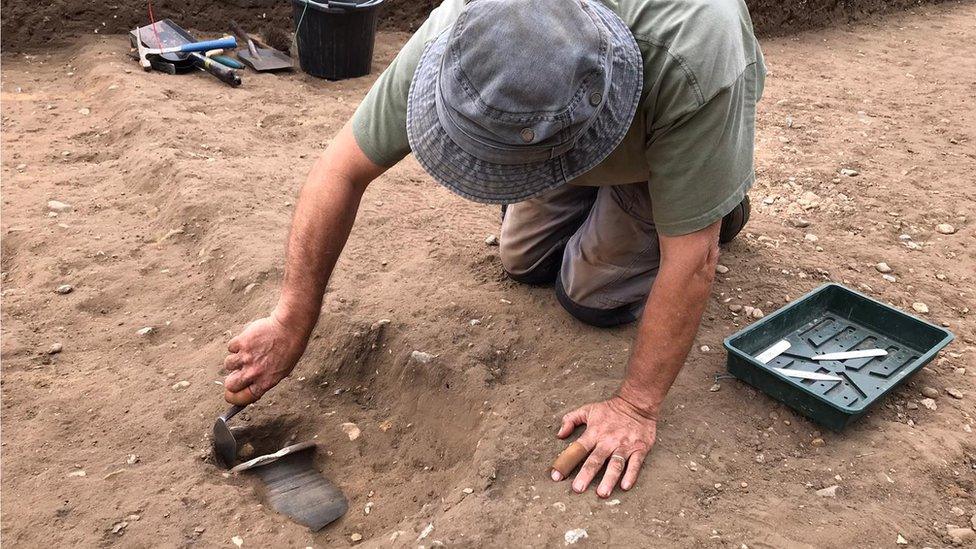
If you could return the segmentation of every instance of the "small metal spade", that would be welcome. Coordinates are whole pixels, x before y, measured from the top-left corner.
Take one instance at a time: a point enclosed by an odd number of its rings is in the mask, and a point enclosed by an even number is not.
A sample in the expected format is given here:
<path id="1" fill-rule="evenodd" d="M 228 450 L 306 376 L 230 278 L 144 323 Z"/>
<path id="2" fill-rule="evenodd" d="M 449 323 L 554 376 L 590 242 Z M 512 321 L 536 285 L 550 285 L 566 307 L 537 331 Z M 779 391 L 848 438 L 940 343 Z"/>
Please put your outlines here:
<path id="1" fill-rule="evenodd" d="M 214 424 L 213 431 L 213 453 L 218 464 L 223 468 L 228 469 L 233 465 L 237 454 L 237 443 L 235 438 L 228 427 L 227 422 L 245 408 L 245 406 L 233 405 L 222 415 L 217 418 Z"/>

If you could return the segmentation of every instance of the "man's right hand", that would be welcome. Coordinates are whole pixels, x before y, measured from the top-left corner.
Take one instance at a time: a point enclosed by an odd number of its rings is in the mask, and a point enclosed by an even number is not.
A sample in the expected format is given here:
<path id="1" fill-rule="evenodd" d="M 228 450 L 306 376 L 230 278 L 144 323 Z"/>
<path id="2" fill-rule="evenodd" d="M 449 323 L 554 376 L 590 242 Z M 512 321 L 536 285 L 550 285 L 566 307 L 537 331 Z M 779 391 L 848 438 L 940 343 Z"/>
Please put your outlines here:
<path id="1" fill-rule="evenodd" d="M 290 374 L 301 357 L 307 344 L 307 336 L 303 330 L 290 329 L 279 321 L 274 313 L 270 316 L 254 321 L 247 325 L 241 333 L 229 342 L 228 350 L 231 354 L 224 359 L 224 367 L 229 373 L 224 381 L 225 399 L 230 404 L 245 405 L 254 402 Z"/>

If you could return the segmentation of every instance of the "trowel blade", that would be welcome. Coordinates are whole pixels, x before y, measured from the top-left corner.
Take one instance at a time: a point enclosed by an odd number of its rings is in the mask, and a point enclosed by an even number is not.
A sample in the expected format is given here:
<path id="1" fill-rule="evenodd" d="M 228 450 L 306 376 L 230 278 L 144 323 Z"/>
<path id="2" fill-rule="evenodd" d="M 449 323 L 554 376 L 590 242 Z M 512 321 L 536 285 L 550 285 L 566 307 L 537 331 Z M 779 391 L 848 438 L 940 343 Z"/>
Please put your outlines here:
<path id="1" fill-rule="evenodd" d="M 233 417 L 245 407 L 234 405 L 223 415 L 218 417 L 214 424 L 213 431 L 213 452 L 218 465 L 226 469 L 233 466 L 237 452 L 237 445 L 236 440 L 227 425 L 227 421 Z"/>

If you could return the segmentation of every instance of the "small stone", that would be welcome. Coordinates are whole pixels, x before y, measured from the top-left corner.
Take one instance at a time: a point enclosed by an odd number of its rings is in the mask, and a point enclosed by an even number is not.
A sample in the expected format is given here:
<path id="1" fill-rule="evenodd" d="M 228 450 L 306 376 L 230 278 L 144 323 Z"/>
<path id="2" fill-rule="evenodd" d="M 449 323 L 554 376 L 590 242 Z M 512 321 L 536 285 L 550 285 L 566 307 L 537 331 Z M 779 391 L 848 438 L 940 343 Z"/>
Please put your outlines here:
<path id="1" fill-rule="evenodd" d="M 70 477 L 86 477 L 87 474 L 85 470 L 80 469 L 71 472 L 66 476 Z"/>
<path id="2" fill-rule="evenodd" d="M 917 410 L 919 406 L 918 405 L 918 404 L 913 401 L 908 401 L 906 404 L 906 408 L 909 410 Z"/>
<path id="3" fill-rule="evenodd" d="M 588 538 L 587 530 L 580 528 L 578 529 L 572 529 L 565 532 L 564 537 L 565 545 L 572 545 L 576 543 L 582 539 Z"/>
<path id="4" fill-rule="evenodd" d="M 155 329 L 150 326 L 146 326 L 136 331 L 137 335 L 144 336 L 148 336 L 154 333 L 155 333 Z"/>
<path id="5" fill-rule="evenodd" d="M 689 470 L 693 472 L 697 472 L 698 470 L 698 465 L 696 462 L 692 461 L 687 466 Z"/>
<path id="6" fill-rule="evenodd" d="M 751 311 L 750 316 L 756 319 L 760 319 L 764 317 L 764 313 L 761 309 L 757 308 L 755 308 Z"/>
<path id="7" fill-rule="evenodd" d="M 971 528 L 951 528 L 947 530 L 947 534 L 955 545 L 964 545 L 976 539 L 976 531 Z"/>
<path id="8" fill-rule="evenodd" d="M 254 290 L 254 288 L 258 286 L 258 283 L 249 283 L 244 287 L 243 292 L 246 295 L 250 293 Z"/>
<path id="9" fill-rule="evenodd" d="M 178 391 L 186 388 L 190 386 L 190 382 L 186 380 L 182 380 L 172 385 L 172 389 Z"/>
<path id="10" fill-rule="evenodd" d="M 613 499 L 611 500 L 606 502 L 605 505 L 608 506 L 618 506 L 621 504 L 621 500 L 617 499 Z"/>
<path id="11" fill-rule="evenodd" d="M 467 488 L 462 489 L 462 492 L 465 494 L 472 494 L 474 490 L 472 490 L 474 489 L 469 487 Z"/>
<path id="12" fill-rule="evenodd" d="M 129 454 L 126 459 L 126 463 L 129 465 L 133 465 L 139 462 L 140 458 L 135 454 Z"/>
<path id="13" fill-rule="evenodd" d="M 388 419 L 383 421 L 378 424 L 378 428 L 383 432 L 387 432 L 388 431 L 393 427 L 393 421 Z"/>
<path id="14" fill-rule="evenodd" d="M 707 345 L 703 345 L 699 348 L 702 353 L 706 353 L 710 352 L 711 348 Z"/>
<path id="15" fill-rule="evenodd" d="M 921 314 L 925 314 L 929 313 L 929 307 L 925 303 L 921 302 L 914 302 L 912 305 L 913 310 Z"/>
<path id="16" fill-rule="evenodd" d="M 71 293 L 74 287 L 68 284 L 64 284 L 59 286 L 54 290 L 56 294 L 65 295 Z"/>
<path id="17" fill-rule="evenodd" d="M 561 512 L 565 512 L 566 510 L 566 506 L 563 502 L 559 501 L 558 501 L 554 503 L 553 502 L 552 507 Z"/>
<path id="18" fill-rule="evenodd" d="M 371 502 L 367 502 L 365 505 L 363 510 L 365 515 L 369 515 L 375 503 Z"/>
<path id="19" fill-rule="evenodd" d="M 815 243 L 819 241 L 819 239 L 817 235 L 811 233 L 807 233 L 804 237 L 805 240 L 812 243 Z"/>
<path id="20" fill-rule="evenodd" d="M 357 542 L 361 541 L 364 537 L 360 534 L 358 533 L 354 533 L 350 535 L 350 540 L 353 542 Z"/>
<path id="21" fill-rule="evenodd" d="M 943 223 L 936 226 L 936 231 L 942 234 L 949 235 L 956 233 L 956 228 L 952 225 L 947 223 Z"/>
<path id="22" fill-rule="evenodd" d="M 919 392 L 925 397 L 934 399 L 939 397 L 940 393 L 937 389 L 932 387 L 928 386 L 924 386 Z"/>
<path id="23" fill-rule="evenodd" d="M 814 439 L 810 441 L 810 446 L 815 447 L 822 447 L 826 444 L 823 438 L 814 438 Z"/>
<path id="24" fill-rule="evenodd" d="M 950 513 L 958 517 L 964 516 L 965 512 L 962 508 L 961 508 L 957 506 L 954 506 L 950 508 Z"/>
<path id="25" fill-rule="evenodd" d="M 246 442 L 240 446 L 237 453 L 239 459 L 246 461 L 250 459 L 254 456 L 255 452 L 254 446 L 250 442 Z"/>
<path id="26" fill-rule="evenodd" d="M 118 535 L 122 535 L 125 529 L 128 525 L 128 522 L 125 521 L 121 521 L 114 524 L 111 529 L 111 533 Z"/>
<path id="27" fill-rule="evenodd" d="M 739 304 L 732 304 L 730 305 L 729 306 L 729 310 L 734 313 L 737 313 L 742 311 L 743 310 L 743 306 Z"/>
<path id="28" fill-rule="evenodd" d="M 964 398 L 964 393 L 963 393 L 957 389 L 953 388 L 945 388 L 945 392 L 950 396 L 956 399 L 960 399 L 960 400 Z"/>
<path id="29" fill-rule="evenodd" d="M 360 428 L 354 423 L 349 422 L 343 423 L 339 426 L 347 435 L 350 441 L 354 441 L 360 436 L 361 432 Z"/>
<path id="30" fill-rule="evenodd" d="M 717 264 L 715 268 L 715 271 L 720 274 L 726 274 L 731 270 L 726 266 L 721 264 Z"/>
<path id="31" fill-rule="evenodd" d="M 844 176 L 851 177 L 855 177 L 859 175 L 859 173 L 857 170 L 846 168 L 840 170 L 840 174 Z"/>
<path id="32" fill-rule="evenodd" d="M 836 497 L 837 489 L 838 491 L 839 486 L 833 485 L 816 491 L 816 495 L 822 497 Z"/>
<path id="33" fill-rule="evenodd" d="M 875 265 L 876 270 L 881 273 L 890 273 L 892 272 L 892 268 L 885 262 L 880 262 Z"/>
<path id="34" fill-rule="evenodd" d="M 710 392 L 716 392 L 720 391 L 721 387 L 722 386 L 718 383 L 714 383 L 709 389 Z"/>
<path id="35" fill-rule="evenodd" d="M 492 234 L 487 237 L 486 237 L 484 241 L 486 245 L 491 246 L 495 246 L 499 245 L 498 237 Z"/>
<path id="36" fill-rule="evenodd" d="M 244 541 L 242 537 L 238 536 L 234 536 L 230 539 L 234 545 L 239 548 L 243 546 Z"/>
<path id="37" fill-rule="evenodd" d="M 791 219 L 790 222 L 791 225 L 797 228 L 804 228 L 808 227 L 812 224 L 809 220 L 802 218 L 798 218 L 794 219 Z"/>
<path id="38" fill-rule="evenodd" d="M 882 278 L 887 281 L 893 283 L 897 281 L 897 279 L 895 276 L 888 274 L 884 274 L 883 273 Z"/>
<path id="39" fill-rule="evenodd" d="M 84 116 L 90 115 L 91 111 L 89 108 L 85 107 L 82 108 L 78 110 L 79 114 L 86 115 Z"/>
<path id="40" fill-rule="evenodd" d="M 481 324 L 481 320 L 479 319 L 472 319 L 469 321 L 469 325 L 472 326 L 476 326 Z"/>
<path id="41" fill-rule="evenodd" d="M 57 354 L 62 352 L 63 348 L 63 344 L 59 342 L 56 342 L 51 345 L 47 352 L 51 355 Z"/>
<path id="42" fill-rule="evenodd" d="M 72 211 L 73 208 L 70 204 L 56 200 L 49 200 L 47 203 L 47 207 L 49 211 L 59 213 L 64 213 Z"/>
<path id="43" fill-rule="evenodd" d="M 920 404 L 926 408 L 930 410 L 937 410 L 937 405 L 934 399 L 930 398 L 925 398 L 920 400 Z"/>
<path id="44" fill-rule="evenodd" d="M 426 364 L 432 361 L 436 356 L 426 352 L 416 350 L 411 352 L 410 358 L 413 360 L 422 364 Z"/>
<path id="45" fill-rule="evenodd" d="M 15 169 L 19 172 L 25 171 L 24 170 L 27 168 L 27 164 L 23 163 L 19 164 L 18 164 Z"/>
<path id="46" fill-rule="evenodd" d="M 976 530 L 976 514 L 974 514 L 970 519 L 970 523 L 973 529 Z"/>
<path id="47" fill-rule="evenodd" d="M 431 522 L 422 530 L 417 539 L 417 541 L 424 539 L 429 536 L 432 531 L 433 531 L 434 527 L 433 523 Z"/>
<path id="48" fill-rule="evenodd" d="M 908 543 L 907 539 L 905 538 L 900 534 L 898 534 L 896 540 L 896 544 L 901 545 L 907 545 Z"/>

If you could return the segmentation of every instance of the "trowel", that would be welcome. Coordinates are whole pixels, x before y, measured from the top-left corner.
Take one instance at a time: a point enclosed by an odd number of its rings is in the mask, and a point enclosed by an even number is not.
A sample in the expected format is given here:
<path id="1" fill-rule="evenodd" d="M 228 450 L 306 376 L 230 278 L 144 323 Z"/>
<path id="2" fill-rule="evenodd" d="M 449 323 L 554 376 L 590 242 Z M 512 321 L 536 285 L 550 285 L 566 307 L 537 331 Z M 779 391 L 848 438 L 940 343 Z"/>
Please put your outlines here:
<path id="1" fill-rule="evenodd" d="M 233 405 L 222 415 L 218 417 L 214 424 L 213 431 L 213 453 L 218 464 L 225 469 L 232 467 L 236 459 L 237 453 L 237 443 L 235 438 L 228 427 L 227 422 L 241 411 L 246 406 Z"/>

